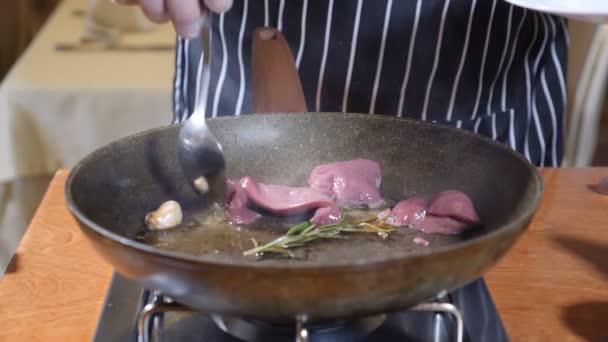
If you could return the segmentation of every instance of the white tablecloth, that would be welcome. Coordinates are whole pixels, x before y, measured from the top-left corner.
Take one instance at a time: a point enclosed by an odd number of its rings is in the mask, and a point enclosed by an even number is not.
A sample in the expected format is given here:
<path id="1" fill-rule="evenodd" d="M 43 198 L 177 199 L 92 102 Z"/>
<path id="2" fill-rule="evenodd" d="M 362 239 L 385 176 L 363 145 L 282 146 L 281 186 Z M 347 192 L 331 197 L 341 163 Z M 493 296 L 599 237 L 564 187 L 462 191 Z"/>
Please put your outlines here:
<path id="1" fill-rule="evenodd" d="M 77 42 L 83 31 L 85 18 L 72 15 L 75 10 L 84 10 L 87 6 L 86 0 L 64 0 L 0 86 L 0 182 L 21 176 L 51 172 L 61 167 L 72 167 L 82 158 L 95 149 L 119 138 L 147 129 L 169 124 L 171 120 L 171 87 L 173 79 L 174 52 L 170 50 L 154 52 L 129 52 L 119 51 L 59 52 L 55 50 L 55 43 Z M 148 33 L 131 33 L 124 37 L 124 43 L 143 44 L 149 43 L 174 44 L 175 35 L 168 23 Z"/>

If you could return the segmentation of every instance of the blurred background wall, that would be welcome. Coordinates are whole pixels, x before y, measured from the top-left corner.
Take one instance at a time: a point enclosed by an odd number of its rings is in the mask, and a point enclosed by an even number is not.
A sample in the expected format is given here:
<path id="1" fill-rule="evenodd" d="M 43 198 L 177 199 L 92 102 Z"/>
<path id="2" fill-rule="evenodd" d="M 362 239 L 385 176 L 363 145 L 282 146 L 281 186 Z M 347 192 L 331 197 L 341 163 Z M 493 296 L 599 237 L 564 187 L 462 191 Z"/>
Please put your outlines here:
<path id="1" fill-rule="evenodd" d="M 36 34 L 54 8 L 59 2 L 59 0 L 5 0 L 0 2 L 0 82 L 13 64 L 18 58 Z"/>

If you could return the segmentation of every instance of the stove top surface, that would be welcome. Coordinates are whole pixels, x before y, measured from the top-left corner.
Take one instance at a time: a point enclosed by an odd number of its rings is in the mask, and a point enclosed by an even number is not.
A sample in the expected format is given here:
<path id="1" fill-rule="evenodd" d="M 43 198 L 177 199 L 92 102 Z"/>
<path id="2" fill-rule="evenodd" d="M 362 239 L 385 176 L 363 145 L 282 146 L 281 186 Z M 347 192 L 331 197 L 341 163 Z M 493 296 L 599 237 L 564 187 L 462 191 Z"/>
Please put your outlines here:
<path id="1" fill-rule="evenodd" d="M 308 342 L 349 341 L 373 342 L 378 341 L 456 341 L 457 320 L 455 316 L 449 314 L 430 311 L 405 311 L 386 314 L 330 326 L 309 328 Z M 197 312 L 166 312 L 154 318 L 150 328 L 150 341 L 174 341 L 235 342 L 244 341 L 239 336 L 251 341 L 295 341 L 295 326 L 269 329 L 265 324 L 241 320 L 217 317 Z M 145 305 L 160 299 L 150 292 L 122 276 L 115 274 L 110 285 L 94 338 L 94 342 L 123 341 L 143 341 L 137 332 L 138 314 Z M 464 322 L 463 341 L 509 341 L 486 285 L 482 278 L 442 297 L 438 301 L 454 305 L 460 312 Z"/>

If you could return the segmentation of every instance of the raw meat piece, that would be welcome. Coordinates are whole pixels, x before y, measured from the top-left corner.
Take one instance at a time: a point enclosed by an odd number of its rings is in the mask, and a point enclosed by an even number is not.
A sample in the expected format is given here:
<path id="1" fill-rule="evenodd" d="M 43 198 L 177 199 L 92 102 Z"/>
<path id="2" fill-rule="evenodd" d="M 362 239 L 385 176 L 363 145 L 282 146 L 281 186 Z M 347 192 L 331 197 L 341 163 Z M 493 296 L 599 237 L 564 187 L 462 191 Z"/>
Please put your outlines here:
<path id="1" fill-rule="evenodd" d="M 330 205 L 332 206 L 321 207 L 316 210 L 313 216 L 310 221 L 316 225 L 322 225 L 334 223 L 339 222 L 341 213 L 339 208 L 335 205 Z"/>
<path id="2" fill-rule="evenodd" d="M 392 208 L 391 215 L 387 219 L 387 223 L 397 226 L 405 226 L 410 225 L 416 222 L 424 219 L 426 215 L 426 208 L 427 206 L 425 201 L 417 198 L 410 198 L 400 202 Z"/>
<path id="3" fill-rule="evenodd" d="M 424 219 L 413 222 L 408 225 L 412 228 L 429 234 L 440 234 L 451 235 L 458 234 L 462 232 L 471 225 L 465 222 L 460 221 L 450 217 L 441 217 L 427 214 Z"/>
<path id="4" fill-rule="evenodd" d="M 230 222 L 234 224 L 248 224 L 254 221 L 262 215 L 252 210 L 247 206 L 248 202 L 247 192 L 244 189 L 240 188 L 237 180 L 230 179 L 227 181 L 228 191 L 227 202 L 225 208 L 225 214 Z"/>
<path id="5" fill-rule="evenodd" d="M 318 190 L 334 199 L 340 204 L 352 204 L 359 205 L 366 204 L 373 208 L 382 204 L 383 200 L 379 192 L 379 188 L 381 181 L 381 171 L 378 163 L 372 160 L 362 159 L 356 159 L 357 160 L 335 162 L 321 165 L 314 168 L 309 178 L 308 182 L 311 187 Z"/>
<path id="6" fill-rule="evenodd" d="M 260 208 L 276 214 L 285 215 L 290 215 L 304 212 L 310 210 L 317 209 L 312 220 L 314 224 L 323 224 L 332 223 L 338 221 L 340 216 L 340 209 L 335 205 L 330 197 L 312 188 L 300 187 L 292 187 L 259 183 L 250 177 L 244 177 L 237 183 L 229 184 L 229 188 L 234 190 L 232 194 L 228 199 L 226 214 L 229 220 L 235 224 L 237 220 L 241 224 L 245 224 L 250 223 L 259 217 L 259 214 L 249 208 L 247 205 L 251 203 Z"/>
<path id="7" fill-rule="evenodd" d="M 415 237 L 413 240 L 414 243 L 418 245 L 425 246 L 429 246 L 430 242 L 427 240 L 421 237 Z"/>
<path id="8" fill-rule="evenodd" d="M 382 221 L 386 220 L 390 218 L 392 214 L 392 210 L 389 208 L 388 208 L 377 214 L 377 219 Z"/>
<path id="9" fill-rule="evenodd" d="M 265 184 L 257 182 L 250 177 L 243 177 L 239 183 L 241 188 L 246 190 L 250 200 L 259 207 L 275 213 L 288 215 L 304 211 L 305 210 L 333 205 L 333 202 L 331 198 L 314 189 L 306 187 L 291 187 L 279 185 Z"/>
<path id="10" fill-rule="evenodd" d="M 417 198 L 411 198 L 401 201 L 392 208 L 389 213 L 382 212 L 381 216 L 385 217 L 385 222 L 392 225 L 399 226 L 406 226 L 426 233 L 441 234 L 459 234 L 468 228 L 472 225 L 479 223 L 479 217 L 476 212 L 471 201 L 467 195 L 461 192 L 453 190 L 448 190 L 435 195 L 432 200 L 428 203 L 421 199 Z"/>
<path id="11" fill-rule="evenodd" d="M 454 190 L 449 190 L 438 193 L 434 197 L 429 203 L 427 210 L 429 214 L 445 217 L 449 217 L 472 224 L 479 223 L 479 217 L 474 208 L 474 206 L 471 200 L 465 193 Z"/>

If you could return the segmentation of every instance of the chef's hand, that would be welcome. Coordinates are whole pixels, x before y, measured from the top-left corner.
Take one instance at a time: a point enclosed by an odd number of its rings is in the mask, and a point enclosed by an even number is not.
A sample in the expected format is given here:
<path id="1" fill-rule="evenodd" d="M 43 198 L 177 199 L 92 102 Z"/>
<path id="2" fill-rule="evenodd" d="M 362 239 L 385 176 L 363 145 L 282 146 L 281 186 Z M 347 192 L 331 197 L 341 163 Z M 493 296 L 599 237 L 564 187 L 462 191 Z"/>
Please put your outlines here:
<path id="1" fill-rule="evenodd" d="M 184 38 L 193 38 L 198 35 L 201 27 L 200 16 L 201 18 L 201 7 L 204 6 L 210 10 L 219 13 L 227 11 L 232 6 L 233 0 L 113 0 L 114 2 L 125 5 L 137 5 L 141 7 L 145 15 L 152 21 L 156 23 L 165 23 L 170 20 L 173 24 L 177 33 Z"/>

